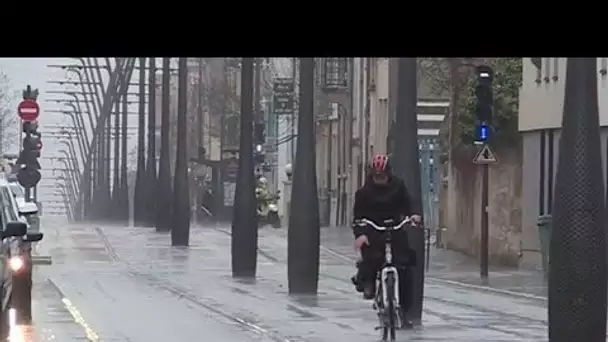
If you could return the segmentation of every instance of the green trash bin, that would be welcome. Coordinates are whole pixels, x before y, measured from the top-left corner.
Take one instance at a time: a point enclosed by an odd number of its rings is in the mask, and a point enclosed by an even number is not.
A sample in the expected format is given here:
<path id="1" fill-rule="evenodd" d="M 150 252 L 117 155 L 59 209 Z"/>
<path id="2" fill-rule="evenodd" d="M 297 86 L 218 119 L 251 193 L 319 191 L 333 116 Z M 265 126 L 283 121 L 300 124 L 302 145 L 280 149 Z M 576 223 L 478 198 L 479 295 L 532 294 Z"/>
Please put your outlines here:
<path id="1" fill-rule="evenodd" d="M 540 215 L 537 222 L 539 238 L 542 263 L 542 267 L 545 278 L 547 278 L 549 271 L 549 257 L 551 237 L 552 227 L 552 215 Z"/>

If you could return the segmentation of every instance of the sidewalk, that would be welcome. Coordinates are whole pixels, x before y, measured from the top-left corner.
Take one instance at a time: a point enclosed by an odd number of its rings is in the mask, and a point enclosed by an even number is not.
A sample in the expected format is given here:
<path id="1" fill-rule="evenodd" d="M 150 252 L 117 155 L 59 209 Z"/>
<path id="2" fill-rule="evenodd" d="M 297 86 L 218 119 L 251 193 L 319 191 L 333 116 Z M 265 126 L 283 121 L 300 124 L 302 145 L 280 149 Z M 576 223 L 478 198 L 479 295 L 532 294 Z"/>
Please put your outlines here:
<path id="1" fill-rule="evenodd" d="M 479 263 L 476 259 L 458 252 L 444 249 L 437 249 L 431 245 L 430 264 L 427 276 L 429 280 L 438 279 L 482 286 L 479 271 Z M 522 270 L 501 266 L 491 266 L 489 272 L 489 287 L 497 289 L 544 297 L 546 296 L 546 282 L 541 271 L 531 270 Z M 322 245 L 328 249 L 344 255 L 356 258 L 352 243 L 353 239 L 350 229 L 339 227 L 322 228 Z"/>
<path id="2" fill-rule="evenodd" d="M 177 294 L 194 306 L 214 309 L 213 313 L 242 321 L 291 341 L 325 341 L 341 338 L 353 342 L 375 340 L 379 334 L 373 330 L 377 320 L 369 302 L 363 301 L 348 280 L 354 271 L 354 263 L 327 249 L 322 250 L 318 298 L 299 299 L 287 296 L 286 262 L 287 252 L 285 230 L 261 229 L 259 235 L 258 277 L 255 282 L 238 282 L 230 276 L 230 228 L 192 228 L 191 233 L 191 246 L 186 249 L 171 247 L 169 235 L 159 234 L 147 228 L 98 227 L 99 237 L 107 242 L 109 254 L 114 255 L 117 261 L 125 262 L 138 278 Z M 401 340 L 438 341 L 544 341 L 546 333 L 545 319 L 547 310 L 536 301 L 521 300 L 514 302 L 512 298 L 476 291 L 472 292 L 440 284 L 427 284 L 423 329 L 401 333 Z"/>

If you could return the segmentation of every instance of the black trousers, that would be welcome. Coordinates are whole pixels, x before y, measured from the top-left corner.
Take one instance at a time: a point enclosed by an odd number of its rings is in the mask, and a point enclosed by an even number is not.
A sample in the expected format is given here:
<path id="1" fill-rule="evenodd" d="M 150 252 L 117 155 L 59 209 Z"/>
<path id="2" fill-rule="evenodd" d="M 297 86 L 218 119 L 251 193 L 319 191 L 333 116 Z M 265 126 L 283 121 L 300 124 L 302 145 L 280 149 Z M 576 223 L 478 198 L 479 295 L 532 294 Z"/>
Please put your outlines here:
<path id="1" fill-rule="evenodd" d="M 407 233 L 404 229 L 392 233 L 391 243 L 392 247 L 393 264 L 398 268 L 400 306 L 404 311 L 408 311 L 411 305 L 412 299 L 412 281 L 411 266 L 416 265 L 416 256 L 414 251 L 410 248 Z M 382 233 L 374 230 L 366 232 L 370 245 L 364 245 L 361 251 L 362 261 L 358 264 L 360 279 L 366 283 L 375 287 L 378 274 L 384 264 L 385 258 L 385 249 L 386 233 Z"/>

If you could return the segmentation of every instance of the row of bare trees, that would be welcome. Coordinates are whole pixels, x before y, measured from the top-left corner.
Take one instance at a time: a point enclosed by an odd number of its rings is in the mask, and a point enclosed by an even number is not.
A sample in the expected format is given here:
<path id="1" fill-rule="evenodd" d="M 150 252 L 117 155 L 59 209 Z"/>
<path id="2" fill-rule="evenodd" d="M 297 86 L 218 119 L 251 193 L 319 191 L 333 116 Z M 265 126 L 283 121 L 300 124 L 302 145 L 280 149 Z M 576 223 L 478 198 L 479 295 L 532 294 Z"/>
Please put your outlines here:
<path id="1" fill-rule="evenodd" d="M 7 74 L 0 70 L 0 153 L 4 153 L 8 151 L 17 144 L 18 130 L 17 121 L 18 123 L 18 117 L 16 112 L 17 100 L 19 95 L 19 91 L 14 89 Z"/>

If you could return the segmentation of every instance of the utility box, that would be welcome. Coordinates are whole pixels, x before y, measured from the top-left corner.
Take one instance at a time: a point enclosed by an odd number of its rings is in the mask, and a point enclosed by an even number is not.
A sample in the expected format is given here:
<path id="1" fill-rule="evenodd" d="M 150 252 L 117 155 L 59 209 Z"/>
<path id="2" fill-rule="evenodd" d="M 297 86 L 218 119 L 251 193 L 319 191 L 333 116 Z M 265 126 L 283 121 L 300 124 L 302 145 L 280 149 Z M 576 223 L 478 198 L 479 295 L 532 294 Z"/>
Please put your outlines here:
<path id="1" fill-rule="evenodd" d="M 538 230 L 539 241 L 542 263 L 542 267 L 545 278 L 548 278 L 550 259 L 549 261 L 550 248 L 552 229 L 552 215 L 540 215 L 537 222 Z"/>

